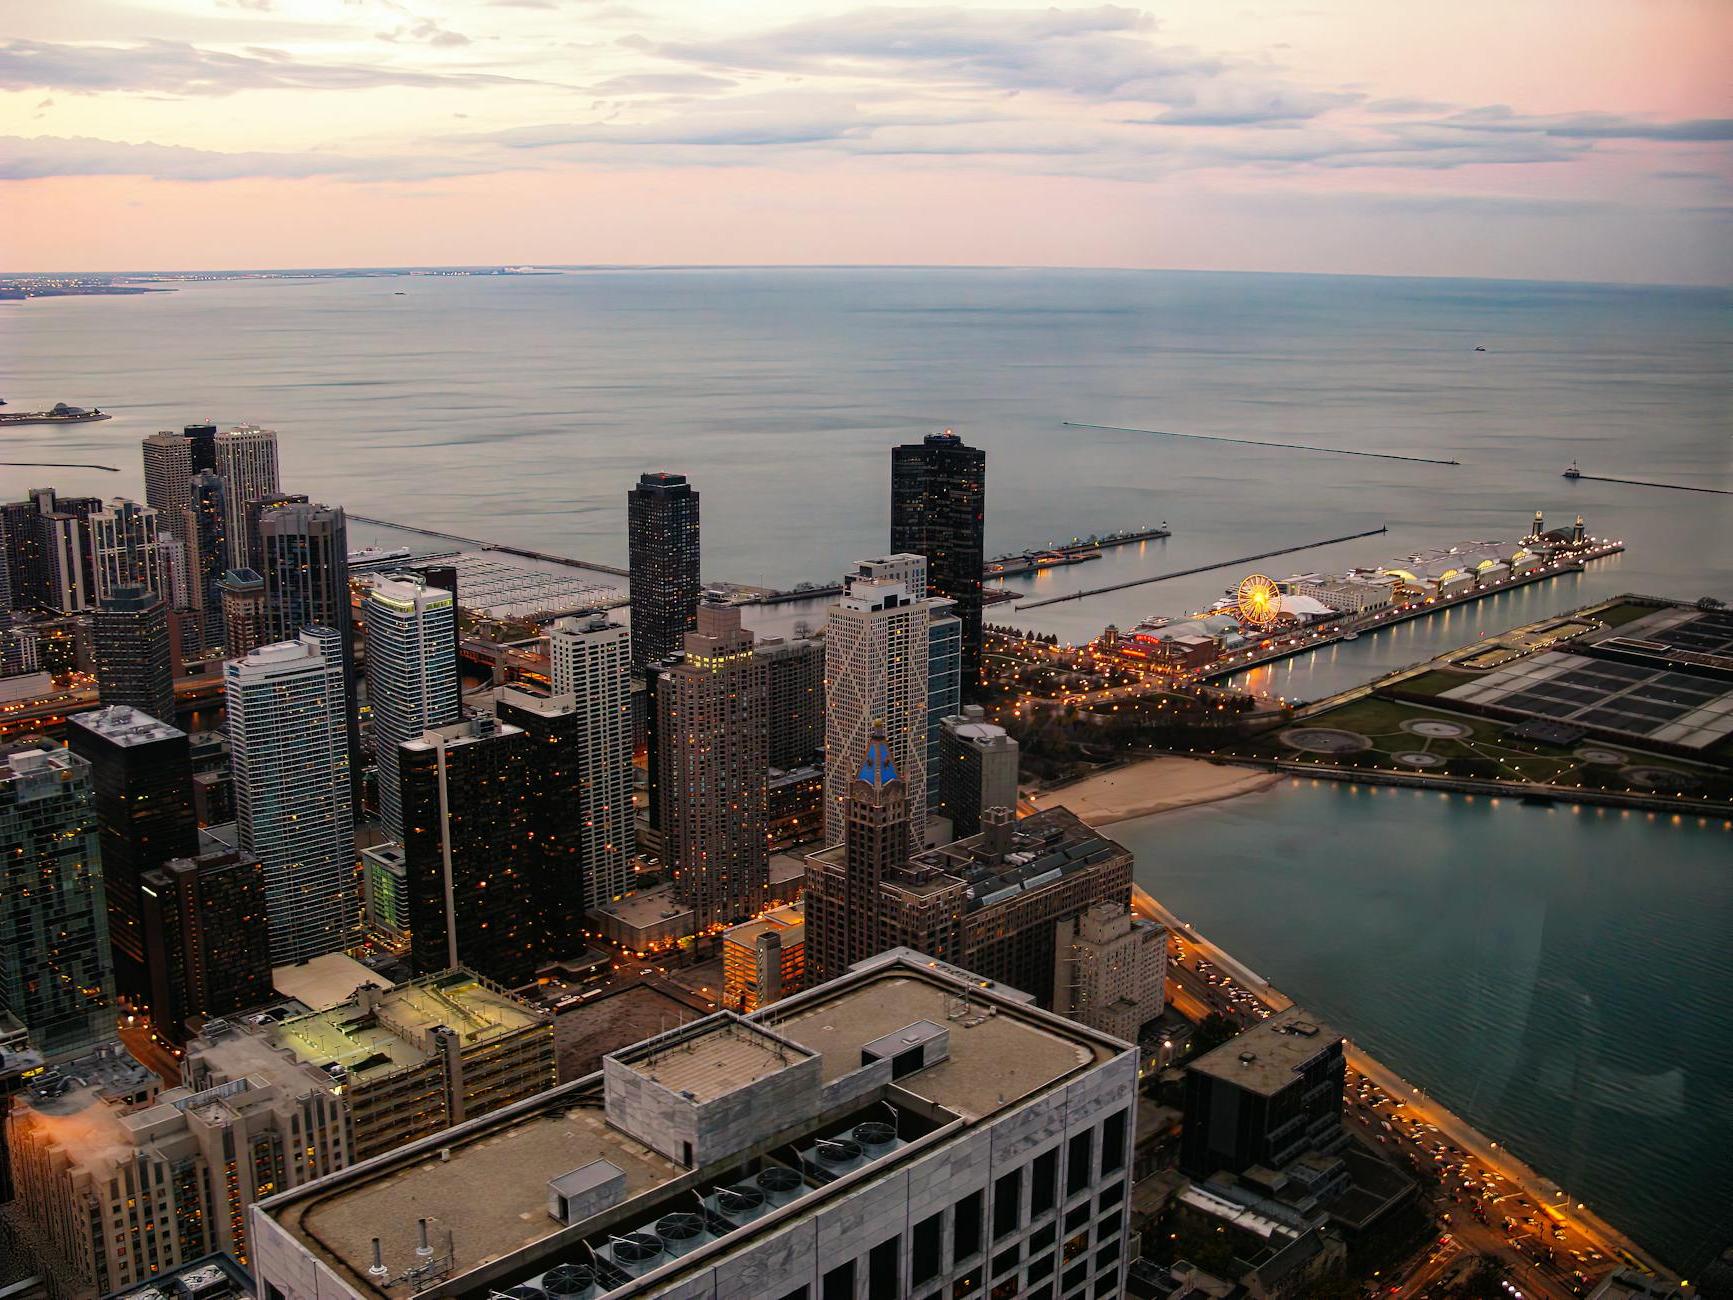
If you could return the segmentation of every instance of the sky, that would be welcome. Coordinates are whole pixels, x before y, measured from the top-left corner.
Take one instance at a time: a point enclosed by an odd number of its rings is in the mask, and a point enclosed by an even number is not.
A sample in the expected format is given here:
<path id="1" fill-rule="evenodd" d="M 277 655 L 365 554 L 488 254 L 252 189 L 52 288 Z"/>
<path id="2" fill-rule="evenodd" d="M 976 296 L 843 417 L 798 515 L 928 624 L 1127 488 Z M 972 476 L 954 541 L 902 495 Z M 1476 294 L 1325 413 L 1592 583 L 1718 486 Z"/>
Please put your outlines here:
<path id="1" fill-rule="evenodd" d="M 1145 5 L 978 3 L 884 6 L 775 0 L 0 0 L 0 272 L 500 264 L 893 264 L 1145 267 L 1733 284 L 1733 0 L 1163 0 Z"/>

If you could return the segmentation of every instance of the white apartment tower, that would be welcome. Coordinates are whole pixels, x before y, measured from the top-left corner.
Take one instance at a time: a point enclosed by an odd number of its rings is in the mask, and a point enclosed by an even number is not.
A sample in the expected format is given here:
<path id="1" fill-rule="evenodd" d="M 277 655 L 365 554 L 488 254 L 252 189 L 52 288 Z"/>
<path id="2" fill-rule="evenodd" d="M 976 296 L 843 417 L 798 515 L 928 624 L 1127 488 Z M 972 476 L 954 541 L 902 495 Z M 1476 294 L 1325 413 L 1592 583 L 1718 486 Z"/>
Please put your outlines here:
<path id="1" fill-rule="evenodd" d="M 343 659 L 338 633 L 323 627 L 305 629 L 296 640 L 264 646 L 224 666 L 225 688 L 240 849 L 257 857 L 265 866 L 272 964 L 278 966 L 350 947 L 359 937 L 360 903 L 357 879 Z"/>
<path id="2" fill-rule="evenodd" d="M 554 696 L 572 696 L 581 719 L 579 802 L 586 909 L 611 901 L 625 894 L 636 849 L 636 815 L 633 803 L 633 729 L 630 690 L 631 647 L 628 629 L 598 612 L 557 619 L 548 629 Z"/>
<path id="3" fill-rule="evenodd" d="M 1055 947 L 1054 1012 L 1130 1042 L 1136 1041 L 1140 1026 L 1161 1015 L 1165 1005 L 1165 980 L 1167 969 L 1167 933 L 1164 927 L 1136 916 L 1121 902 L 1108 900 L 1095 903 L 1081 913 L 1058 923 Z"/>
<path id="4" fill-rule="evenodd" d="M 460 721 L 460 685 L 456 646 L 456 608 L 452 593 L 414 581 L 388 578 L 378 581 L 363 597 L 368 695 L 377 768 L 380 814 L 390 840 L 404 839 L 398 746 L 431 730 Z"/>
<path id="5" fill-rule="evenodd" d="M 194 472 L 192 439 L 171 431 L 162 431 L 142 439 L 142 453 L 146 503 L 159 513 L 163 530 L 184 540 L 184 511 L 190 503 L 189 483 Z"/>
<path id="6" fill-rule="evenodd" d="M 249 503 L 277 495 L 280 491 L 276 432 L 244 424 L 215 437 L 216 471 L 225 483 L 226 526 L 225 531 L 231 554 L 230 567 L 258 568 L 257 557 L 247 553 L 250 549 L 247 509 Z"/>
<path id="7" fill-rule="evenodd" d="M 828 610 L 825 644 L 826 707 L 825 844 L 838 844 L 844 839 L 847 791 L 875 727 L 882 727 L 893 765 L 908 786 L 912 847 L 918 847 L 924 832 L 927 808 L 928 659 L 932 601 L 912 598 L 903 581 L 857 574 L 846 577 L 843 597 Z"/>
<path id="8" fill-rule="evenodd" d="M 123 498 L 115 498 L 104 510 L 91 514 L 89 522 L 95 567 L 93 583 L 96 600 L 107 599 L 117 588 L 131 586 L 143 587 L 168 600 L 170 593 L 159 538 L 159 518 L 156 509 Z"/>

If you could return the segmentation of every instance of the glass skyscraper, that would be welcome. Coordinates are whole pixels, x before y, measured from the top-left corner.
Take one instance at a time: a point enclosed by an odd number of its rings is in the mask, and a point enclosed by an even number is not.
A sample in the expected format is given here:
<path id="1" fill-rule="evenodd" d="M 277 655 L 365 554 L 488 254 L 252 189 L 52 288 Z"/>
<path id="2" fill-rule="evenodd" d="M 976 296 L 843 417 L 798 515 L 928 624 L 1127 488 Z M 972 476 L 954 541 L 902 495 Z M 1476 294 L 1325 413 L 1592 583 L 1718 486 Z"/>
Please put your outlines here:
<path id="1" fill-rule="evenodd" d="M 965 445 L 957 435 L 948 432 L 926 436 L 922 443 L 899 445 L 892 450 L 891 548 L 895 552 L 913 552 L 927 557 L 929 593 L 954 600 L 961 624 L 963 680 L 972 691 L 981 667 L 984 547 L 985 451 Z"/>
<path id="2" fill-rule="evenodd" d="M 648 664 L 662 661 L 682 648 L 684 633 L 694 630 L 701 591 L 700 564 L 699 496 L 682 474 L 645 473 L 628 493 L 628 508 L 631 664 L 634 672 L 641 674 Z"/>

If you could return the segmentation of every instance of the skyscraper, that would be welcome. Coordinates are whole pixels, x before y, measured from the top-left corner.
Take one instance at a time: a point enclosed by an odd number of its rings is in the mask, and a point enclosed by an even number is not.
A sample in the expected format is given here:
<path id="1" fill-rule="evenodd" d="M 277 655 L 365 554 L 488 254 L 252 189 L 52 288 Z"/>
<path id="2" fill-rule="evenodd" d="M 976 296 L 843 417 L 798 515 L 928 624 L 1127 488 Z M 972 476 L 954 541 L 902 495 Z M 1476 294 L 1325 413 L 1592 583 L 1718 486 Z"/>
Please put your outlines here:
<path id="1" fill-rule="evenodd" d="M 805 897 L 808 984 L 833 979 L 855 964 L 885 949 L 880 900 L 881 886 L 888 873 L 908 859 L 910 846 L 911 787 L 899 774 L 883 733 L 872 733 L 858 769 L 836 756 L 833 766 L 849 768 L 841 850 L 809 858 Z"/>
<path id="2" fill-rule="evenodd" d="M 69 718 L 67 746 L 88 764 L 93 807 L 97 819 L 117 988 L 134 999 L 148 996 L 149 986 L 140 889 L 141 877 L 172 859 L 190 855 L 197 850 L 197 824 L 193 809 L 191 760 L 187 735 L 175 727 L 130 707 L 116 705 Z"/>
<path id="3" fill-rule="evenodd" d="M 24 1025 L 37 1049 L 50 1056 L 81 1051 L 112 1036 L 114 1029 L 113 981 L 96 819 L 92 803 L 88 763 L 72 752 L 56 748 L 0 751 L 0 1007 Z"/>
<path id="4" fill-rule="evenodd" d="M 184 538 L 184 511 L 188 503 L 188 486 L 195 471 L 193 440 L 169 431 L 160 431 L 141 440 L 146 503 L 158 512 L 164 529 Z"/>
<path id="5" fill-rule="evenodd" d="M 789 772 L 814 762 L 822 756 L 825 732 L 825 691 L 824 646 L 819 640 L 767 638 L 759 640 L 757 649 L 767 666 L 769 702 L 769 767 Z"/>
<path id="6" fill-rule="evenodd" d="M 932 598 L 929 626 L 928 687 L 926 729 L 926 799 L 929 812 L 939 801 L 940 745 L 943 718 L 959 712 L 962 696 L 961 652 L 962 636 L 961 622 L 954 612 L 954 602 L 941 598 Z"/>
<path id="7" fill-rule="evenodd" d="M 220 581 L 224 637 L 223 642 L 226 658 L 244 657 L 264 642 L 265 608 L 265 590 L 263 577 L 251 568 L 229 570 Z"/>
<path id="8" fill-rule="evenodd" d="M 272 994 L 266 886 L 263 865 L 249 854 L 223 850 L 192 857 L 179 857 L 140 877 L 140 891 L 153 1027 L 172 1044 L 185 1043 L 189 1017 L 223 1017 L 267 1002 Z"/>
<path id="9" fill-rule="evenodd" d="M 247 507 L 249 503 L 274 497 L 280 490 L 276 432 L 244 424 L 215 436 L 215 468 L 225 485 L 225 529 L 232 567 L 256 567 L 258 562 L 251 552 Z"/>
<path id="10" fill-rule="evenodd" d="M 1019 746 L 1004 728 L 985 721 L 984 710 L 978 705 L 970 705 L 943 720 L 940 739 L 938 811 L 951 821 L 953 840 L 960 840 L 976 834 L 981 828 L 981 813 L 989 807 L 1016 809 L 1018 792 Z"/>
<path id="11" fill-rule="evenodd" d="M 107 598 L 118 588 L 126 586 L 142 587 L 167 598 L 169 587 L 162 568 L 158 512 L 152 508 L 123 498 L 115 498 L 105 509 L 89 516 L 95 565 L 93 580 L 94 595 L 98 601 Z"/>
<path id="12" fill-rule="evenodd" d="M 700 564 L 699 496 L 683 475 L 664 472 L 642 473 L 638 485 L 628 492 L 628 513 L 631 625 L 631 666 L 636 673 L 680 650 L 684 633 L 694 629 L 701 591 Z"/>
<path id="13" fill-rule="evenodd" d="M 848 756 L 864 753 L 870 737 L 881 728 L 892 762 L 908 788 L 910 847 L 918 845 L 925 828 L 931 601 L 911 599 L 902 582 L 850 575 L 842 598 L 829 608 L 825 641 L 826 709 L 825 842 L 840 843 L 845 831 L 845 805 L 856 768 Z"/>
<path id="14" fill-rule="evenodd" d="M 337 631 L 310 626 L 291 641 L 262 646 L 246 657 L 225 663 L 224 677 L 240 849 L 258 858 L 265 866 L 272 961 L 276 966 L 347 948 L 359 937 L 360 908 L 353 834 L 353 803 L 343 659 Z"/>
<path id="15" fill-rule="evenodd" d="M 389 839 L 402 840 L 405 833 L 399 779 L 399 746 L 429 730 L 455 724 L 461 716 L 459 671 L 456 656 L 454 602 L 451 593 L 413 581 L 387 578 L 368 588 L 363 600 L 368 694 L 377 771 L 380 815 Z"/>
<path id="16" fill-rule="evenodd" d="M 962 674 L 965 692 L 972 693 L 980 675 L 982 638 L 982 598 L 984 562 L 985 451 L 967 446 L 954 432 L 927 435 L 921 443 L 896 446 L 892 454 L 891 548 L 896 552 L 915 552 L 928 558 L 928 579 L 932 592 L 955 601 L 962 624 Z"/>
<path id="17" fill-rule="evenodd" d="M 628 630 L 598 612 L 558 619 L 548 629 L 554 695 L 572 697 L 579 716 L 580 753 L 576 802 L 580 821 L 586 908 L 616 899 L 625 894 L 636 849 L 636 818 L 633 802 L 633 736 L 630 681 L 631 654 Z"/>
<path id="18" fill-rule="evenodd" d="M 767 830 L 768 743 L 768 666 L 754 651 L 754 635 L 742 627 L 739 607 L 705 602 L 697 611 L 697 630 L 684 636 L 684 658 L 659 675 L 656 697 L 663 857 L 672 869 L 678 898 L 692 908 L 698 932 L 755 915 L 766 905 L 769 873 Z"/>
<path id="19" fill-rule="evenodd" d="M 531 846 L 526 858 L 537 875 L 532 904 L 539 916 L 543 956 L 550 961 L 571 955 L 585 947 L 582 931 L 586 905 L 585 870 L 586 831 L 579 806 L 571 793 L 580 787 L 583 757 L 583 715 L 571 696 L 546 696 L 511 686 L 495 690 L 492 704 L 499 721 L 517 727 L 528 735 L 526 783 L 530 797 Z"/>
<path id="20" fill-rule="evenodd" d="M 462 965 L 510 988 L 533 982 L 542 950 L 536 890 L 538 872 L 532 858 L 531 790 L 526 774 L 532 748 L 527 733 L 492 717 L 482 716 L 427 731 L 401 745 L 401 798 L 406 898 L 413 968 L 423 975 Z"/>
<path id="21" fill-rule="evenodd" d="M 221 579 L 230 566 L 226 532 L 227 510 L 223 480 L 212 470 L 201 470 L 189 481 L 187 510 L 183 532 L 188 546 L 189 582 L 189 606 L 201 615 L 202 647 L 208 650 L 220 646 L 224 628 L 221 603 Z"/>
<path id="22" fill-rule="evenodd" d="M 168 612 L 160 596 L 140 587 L 121 587 L 99 605 L 92 618 L 92 647 L 96 665 L 99 698 L 104 705 L 127 705 L 171 725 L 175 722 L 174 669 Z"/>
<path id="23" fill-rule="evenodd" d="M 217 454 L 216 449 L 217 427 L 214 423 L 184 425 L 183 436 L 188 442 L 191 469 L 194 474 L 207 470 L 214 471 L 217 467 Z"/>

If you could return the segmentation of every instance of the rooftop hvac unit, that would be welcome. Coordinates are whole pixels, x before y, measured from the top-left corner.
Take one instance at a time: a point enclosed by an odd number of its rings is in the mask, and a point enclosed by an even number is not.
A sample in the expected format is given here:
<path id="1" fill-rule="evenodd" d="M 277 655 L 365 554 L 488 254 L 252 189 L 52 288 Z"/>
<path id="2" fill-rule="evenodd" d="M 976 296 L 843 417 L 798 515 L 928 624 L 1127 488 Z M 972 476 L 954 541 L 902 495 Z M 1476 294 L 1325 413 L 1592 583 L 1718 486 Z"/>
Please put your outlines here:
<path id="1" fill-rule="evenodd" d="M 779 1166 L 773 1166 L 762 1171 L 754 1178 L 753 1184 L 764 1193 L 769 1204 L 773 1207 L 785 1204 L 795 1199 L 803 1188 L 803 1181 L 797 1173 L 790 1169 Z"/>
<path id="2" fill-rule="evenodd" d="M 713 1237 L 709 1234 L 704 1220 L 700 1215 L 688 1212 L 675 1212 L 664 1216 L 655 1222 L 653 1231 L 668 1255 L 676 1257 L 686 1254 Z"/>
<path id="3" fill-rule="evenodd" d="M 539 1279 L 540 1287 L 522 1286 L 505 1293 L 514 1300 L 548 1300 L 586 1300 L 597 1291 L 595 1270 L 586 1264 L 571 1263 L 559 1265 L 551 1269 Z"/>
<path id="4" fill-rule="evenodd" d="M 758 1217 L 768 1210 L 766 1192 L 751 1184 L 719 1188 L 712 1197 L 706 1200 L 706 1206 L 720 1217 L 737 1226 Z"/>
<path id="5" fill-rule="evenodd" d="M 548 1293 L 540 1288 L 528 1284 L 516 1286 L 500 1293 L 496 1293 L 500 1300 L 549 1300 Z M 562 1293 L 563 1295 L 582 1294 L 588 1293 Z M 580 1270 L 587 1273 L 589 1270 Z"/>
<path id="6" fill-rule="evenodd" d="M 876 1158 L 896 1143 L 897 1137 L 895 1129 L 892 1125 L 879 1121 L 868 1121 L 857 1125 L 851 1132 L 850 1136 L 853 1141 L 859 1144 L 869 1159 Z"/>
<path id="7" fill-rule="evenodd" d="M 625 1237 L 611 1237 L 606 1245 L 598 1253 L 631 1277 L 638 1277 L 665 1262 L 664 1244 L 657 1236 L 643 1232 L 634 1232 Z"/>
<path id="8" fill-rule="evenodd" d="M 859 1143 L 847 1138 L 821 1138 L 805 1154 L 805 1162 L 818 1178 L 824 1181 L 831 1181 L 860 1166 L 864 1161 L 863 1150 Z"/>

